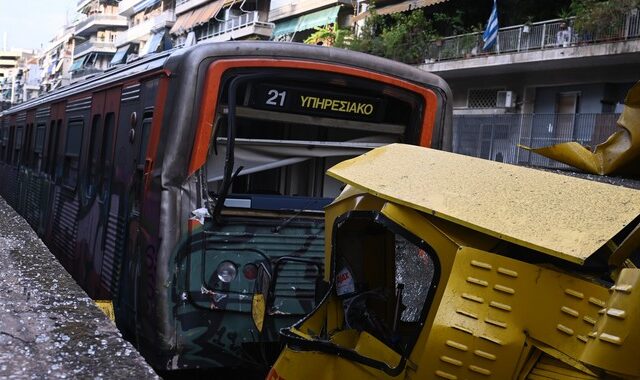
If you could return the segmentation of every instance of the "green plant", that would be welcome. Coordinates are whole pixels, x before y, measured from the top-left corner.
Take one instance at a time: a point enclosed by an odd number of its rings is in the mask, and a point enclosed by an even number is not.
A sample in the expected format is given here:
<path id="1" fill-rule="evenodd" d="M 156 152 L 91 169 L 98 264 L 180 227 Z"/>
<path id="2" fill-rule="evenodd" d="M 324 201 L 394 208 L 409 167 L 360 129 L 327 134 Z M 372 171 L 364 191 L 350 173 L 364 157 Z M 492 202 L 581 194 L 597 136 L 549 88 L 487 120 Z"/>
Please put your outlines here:
<path id="1" fill-rule="evenodd" d="M 608 35 L 617 28 L 619 28 L 624 21 L 625 14 L 631 10 L 640 6 L 640 0 L 573 0 L 570 7 L 571 11 L 575 16 L 573 26 L 579 33 L 591 35 L 591 37 L 596 37 L 604 35 Z"/>
<path id="2" fill-rule="evenodd" d="M 321 27 L 315 27 L 315 32 L 311 34 L 308 38 L 303 41 L 307 44 L 312 44 L 330 46 L 344 47 L 345 43 L 345 37 L 352 34 L 350 30 L 344 29 L 335 28 L 335 24 L 331 24 Z"/>

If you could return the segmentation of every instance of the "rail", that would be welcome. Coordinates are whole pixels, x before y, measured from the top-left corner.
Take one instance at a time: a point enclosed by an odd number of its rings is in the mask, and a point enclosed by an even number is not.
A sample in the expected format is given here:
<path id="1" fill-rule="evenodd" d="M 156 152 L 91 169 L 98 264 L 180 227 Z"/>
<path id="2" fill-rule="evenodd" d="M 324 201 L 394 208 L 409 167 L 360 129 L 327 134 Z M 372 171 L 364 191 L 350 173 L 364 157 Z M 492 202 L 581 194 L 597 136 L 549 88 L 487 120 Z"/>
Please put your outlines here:
<path id="1" fill-rule="evenodd" d="M 257 11 L 251 11 L 222 22 L 209 25 L 208 29 L 197 39 L 200 41 L 221 35 L 253 25 L 261 25 L 273 29 L 275 25 L 272 23 L 260 21 L 261 12 Z"/>
<path id="2" fill-rule="evenodd" d="M 439 61 L 468 58 L 493 54 L 503 54 L 583 45 L 592 43 L 616 41 L 621 41 L 640 37 L 640 13 L 638 9 L 634 9 L 607 27 L 594 32 L 578 31 L 572 27 L 574 18 L 566 20 L 558 19 L 501 28 L 498 34 L 498 42 L 489 50 L 483 52 L 482 32 L 452 36 L 431 42 L 428 46 L 425 58 L 425 63 L 431 63 Z"/>
<path id="3" fill-rule="evenodd" d="M 513 114 L 491 115 L 454 115 L 453 121 L 454 127 L 454 152 L 462 154 L 514 164 L 521 164 L 552 168 L 568 168 L 568 166 L 518 148 L 519 144 L 536 148 L 571 141 L 576 141 L 584 145 L 593 147 L 605 141 L 613 133 L 619 129 L 616 122 L 621 114 L 615 113 L 580 113 L 576 114 Z"/>
<path id="4" fill-rule="evenodd" d="M 116 46 L 114 42 L 110 42 L 105 40 L 100 40 L 96 38 L 92 38 L 76 46 L 74 50 L 74 58 L 92 49 L 104 51 L 106 50 L 115 52 Z"/>
<path id="5" fill-rule="evenodd" d="M 75 32 L 76 34 L 81 32 L 92 24 L 104 25 L 109 26 L 121 26 L 125 27 L 128 25 L 127 18 L 122 16 L 109 14 L 97 13 L 99 14 L 94 14 L 79 22 L 76 27 Z"/>

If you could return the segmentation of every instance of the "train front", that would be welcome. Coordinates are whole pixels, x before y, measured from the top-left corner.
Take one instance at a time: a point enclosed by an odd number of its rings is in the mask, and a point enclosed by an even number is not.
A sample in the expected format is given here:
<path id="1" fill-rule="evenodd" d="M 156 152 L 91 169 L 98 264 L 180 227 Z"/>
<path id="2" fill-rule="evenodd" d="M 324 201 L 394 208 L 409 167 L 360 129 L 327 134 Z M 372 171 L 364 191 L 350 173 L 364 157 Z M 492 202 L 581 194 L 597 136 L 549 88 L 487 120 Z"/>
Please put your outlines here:
<path id="1" fill-rule="evenodd" d="M 142 268 L 150 304 L 139 306 L 153 321 L 140 336 L 155 336 L 157 341 L 147 345 L 147 355 L 156 356 L 167 369 L 253 365 L 266 369 L 279 353 L 278 331 L 312 311 L 327 285 L 323 280 L 324 256 L 324 208 L 341 190 L 341 183 L 325 176 L 326 169 L 343 160 L 393 142 L 442 146 L 446 121 L 444 109 L 448 92 L 440 79 L 391 61 L 311 45 L 257 43 L 205 44 L 171 58 L 165 66 L 171 73 L 161 140 L 161 175 L 149 185 L 161 188 L 157 203 L 160 213 L 160 252 L 147 255 L 148 268 Z M 401 77 L 416 75 L 433 83 L 429 84 Z"/>

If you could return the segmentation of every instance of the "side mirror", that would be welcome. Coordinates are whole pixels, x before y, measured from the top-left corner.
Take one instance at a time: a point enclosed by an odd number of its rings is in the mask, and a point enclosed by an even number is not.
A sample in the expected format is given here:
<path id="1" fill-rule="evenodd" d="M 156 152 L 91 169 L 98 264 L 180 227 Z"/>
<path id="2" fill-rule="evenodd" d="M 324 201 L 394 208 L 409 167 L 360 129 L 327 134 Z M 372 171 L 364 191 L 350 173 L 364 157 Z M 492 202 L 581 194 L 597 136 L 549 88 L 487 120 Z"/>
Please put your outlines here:
<path id="1" fill-rule="evenodd" d="M 252 317 L 255 325 L 259 332 L 262 332 L 263 328 L 266 311 L 266 307 L 269 295 L 272 277 L 271 272 L 265 263 L 261 263 L 258 267 L 258 271 L 255 283 L 252 301 Z"/>

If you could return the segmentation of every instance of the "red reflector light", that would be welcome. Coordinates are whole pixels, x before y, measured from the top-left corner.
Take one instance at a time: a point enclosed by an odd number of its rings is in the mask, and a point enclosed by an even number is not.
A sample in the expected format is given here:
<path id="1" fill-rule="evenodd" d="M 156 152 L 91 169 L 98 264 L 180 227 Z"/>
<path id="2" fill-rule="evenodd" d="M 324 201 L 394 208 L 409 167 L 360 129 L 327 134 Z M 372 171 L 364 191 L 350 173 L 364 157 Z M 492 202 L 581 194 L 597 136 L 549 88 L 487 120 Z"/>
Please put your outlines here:
<path id="1" fill-rule="evenodd" d="M 249 280 L 254 280 L 257 276 L 257 274 L 258 270 L 256 265 L 254 264 L 246 264 L 243 268 L 243 273 L 245 278 Z"/>

